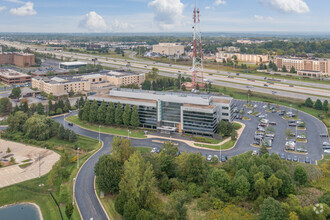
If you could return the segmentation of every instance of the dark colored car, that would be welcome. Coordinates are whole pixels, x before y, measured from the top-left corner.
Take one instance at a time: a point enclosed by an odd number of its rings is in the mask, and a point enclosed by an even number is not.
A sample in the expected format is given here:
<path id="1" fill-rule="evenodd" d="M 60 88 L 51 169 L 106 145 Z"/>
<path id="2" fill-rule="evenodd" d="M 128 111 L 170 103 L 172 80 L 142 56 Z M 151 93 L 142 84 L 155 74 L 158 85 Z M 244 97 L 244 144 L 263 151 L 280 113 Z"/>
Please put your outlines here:
<path id="1" fill-rule="evenodd" d="M 222 156 L 221 158 L 221 162 L 226 162 L 227 160 L 227 156 Z"/>
<path id="2" fill-rule="evenodd" d="M 306 157 L 305 159 L 305 163 L 310 163 L 310 161 L 309 157 Z"/>
<path id="3" fill-rule="evenodd" d="M 69 122 L 68 124 L 69 126 L 73 126 L 73 123 Z"/>

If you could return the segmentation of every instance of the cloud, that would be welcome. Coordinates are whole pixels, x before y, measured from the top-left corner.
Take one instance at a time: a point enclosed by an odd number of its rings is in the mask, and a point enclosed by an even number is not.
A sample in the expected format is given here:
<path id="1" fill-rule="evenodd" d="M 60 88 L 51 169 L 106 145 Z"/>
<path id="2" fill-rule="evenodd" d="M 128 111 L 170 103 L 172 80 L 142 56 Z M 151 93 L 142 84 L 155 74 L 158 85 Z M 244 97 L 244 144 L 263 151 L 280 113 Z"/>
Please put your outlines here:
<path id="1" fill-rule="evenodd" d="M 131 29 L 135 28 L 133 27 L 135 26 L 123 21 L 119 21 L 118 19 L 115 19 L 111 24 L 109 28 L 112 32 L 125 31 Z"/>
<path id="2" fill-rule="evenodd" d="M 25 5 L 22 6 L 18 8 L 13 8 L 9 10 L 10 14 L 20 16 L 29 16 L 36 15 L 37 13 L 34 9 L 34 3 L 30 2 L 26 2 Z"/>
<path id="3" fill-rule="evenodd" d="M 79 27 L 86 29 L 89 31 L 96 32 L 103 32 L 107 31 L 108 28 L 106 23 L 103 17 L 99 15 L 94 11 L 90 11 L 92 12 L 87 13 L 82 21 L 80 22 Z"/>
<path id="4" fill-rule="evenodd" d="M 0 6 L 0 12 L 7 9 L 7 7 L 5 6 Z"/>
<path id="5" fill-rule="evenodd" d="M 24 4 L 24 2 L 19 0 L 5 0 L 5 1 L 13 3 Z"/>
<path id="6" fill-rule="evenodd" d="M 306 0 L 260 0 L 258 1 L 264 5 L 265 5 L 285 13 L 296 13 L 301 14 L 310 12 L 310 11 L 309 7 L 305 1 Z"/>
<path id="7" fill-rule="evenodd" d="M 209 10 L 213 8 L 209 6 L 207 6 L 206 5 L 205 10 Z"/>
<path id="8" fill-rule="evenodd" d="M 175 26 L 180 24 L 183 17 L 183 13 L 184 5 L 180 0 L 154 0 L 151 2 L 149 2 L 148 6 L 153 10 L 154 14 L 154 19 L 157 24 L 163 29 L 170 29 L 174 27 Z"/>
<path id="9" fill-rule="evenodd" d="M 222 4 L 223 5 L 227 3 L 225 0 L 216 0 L 214 3 L 214 5 L 221 5 Z"/>
<path id="10" fill-rule="evenodd" d="M 274 18 L 270 16 L 266 17 L 259 15 L 254 15 L 254 17 L 256 20 L 263 21 L 271 21 L 276 20 Z"/>

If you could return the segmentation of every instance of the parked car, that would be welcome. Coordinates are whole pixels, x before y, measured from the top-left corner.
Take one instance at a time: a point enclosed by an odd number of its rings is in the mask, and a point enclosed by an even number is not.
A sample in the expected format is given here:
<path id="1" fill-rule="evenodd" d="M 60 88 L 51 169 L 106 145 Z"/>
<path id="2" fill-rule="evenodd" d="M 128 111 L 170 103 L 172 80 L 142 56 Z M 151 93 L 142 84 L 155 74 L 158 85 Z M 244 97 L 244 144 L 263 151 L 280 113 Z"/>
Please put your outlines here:
<path id="1" fill-rule="evenodd" d="M 310 160 L 310 158 L 308 157 L 305 158 L 305 163 L 311 163 Z"/>
<path id="2" fill-rule="evenodd" d="M 221 162 L 226 162 L 227 160 L 227 156 L 222 156 L 221 158 Z"/>
<path id="3" fill-rule="evenodd" d="M 294 162 L 298 162 L 298 157 L 297 156 L 293 156 L 293 160 Z"/>
<path id="4" fill-rule="evenodd" d="M 320 137 L 328 137 L 328 134 L 320 134 Z"/>
<path id="5" fill-rule="evenodd" d="M 283 152 L 280 156 L 280 158 L 285 160 L 286 158 L 285 154 Z"/>
<path id="6" fill-rule="evenodd" d="M 288 155 L 287 158 L 288 161 L 292 161 L 292 156 L 290 155 Z"/>
<path id="7" fill-rule="evenodd" d="M 251 110 L 246 113 L 248 114 L 252 114 L 252 111 Z"/>
<path id="8" fill-rule="evenodd" d="M 276 125 L 278 123 L 274 122 L 269 122 L 270 125 Z"/>
<path id="9" fill-rule="evenodd" d="M 69 126 L 73 126 L 73 123 L 69 122 L 68 124 Z"/>
<path id="10" fill-rule="evenodd" d="M 258 155 L 258 151 L 256 150 L 255 149 L 252 153 L 252 155 Z"/>
<path id="11" fill-rule="evenodd" d="M 206 159 L 207 161 L 211 161 L 212 159 L 212 155 L 208 155 Z"/>
<path id="12" fill-rule="evenodd" d="M 160 149 L 159 149 L 155 147 L 155 149 L 154 147 L 151 151 L 151 153 L 160 153 Z"/>

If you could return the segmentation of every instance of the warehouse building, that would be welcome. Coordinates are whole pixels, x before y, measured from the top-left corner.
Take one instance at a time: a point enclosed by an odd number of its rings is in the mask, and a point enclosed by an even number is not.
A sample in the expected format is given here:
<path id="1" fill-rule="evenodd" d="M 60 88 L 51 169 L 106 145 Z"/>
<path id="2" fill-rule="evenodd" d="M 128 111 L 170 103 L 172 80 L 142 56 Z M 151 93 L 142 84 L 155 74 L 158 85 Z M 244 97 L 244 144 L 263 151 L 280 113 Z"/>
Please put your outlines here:
<path id="1" fill-rule="evenodd" d="M 217 125 L 221 120 L 232 121 L 233 119 L 232 109 L 233 102 L 233 98 L 229 97 L 221 96 L 204 95 L 188 93 L 159 92 L 142 90 L 122 89 L 112 89 L 109 94 L 100 94 L 88 97 L 91 102 L 95 100 L 99 102 L 99 105 L 104 100 L 107 104 L 111 102 L 116 104 L 120 103 L 123 108 L 125 104 L 138 106 L 140 122 L 140 126 L 143 127 L 156 129 L 162 132 L 167 133 L 175 132 L 189 134 L 194 134 L 212 136 L 217 133 Z"/>

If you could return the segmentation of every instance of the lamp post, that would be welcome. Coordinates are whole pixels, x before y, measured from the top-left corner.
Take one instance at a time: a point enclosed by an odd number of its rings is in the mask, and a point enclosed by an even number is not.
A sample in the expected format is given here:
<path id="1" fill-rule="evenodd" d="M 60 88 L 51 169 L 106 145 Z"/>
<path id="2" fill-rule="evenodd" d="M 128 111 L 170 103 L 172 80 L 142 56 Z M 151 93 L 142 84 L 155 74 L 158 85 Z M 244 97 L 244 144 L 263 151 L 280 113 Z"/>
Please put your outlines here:
<path id="1" fill-rule="evenodd" d="M 128 141 L 130 137 L 129 138 L 130 133 L 131 133 L 129 129 L 128 130 Z"/>
<path id="2" fill-rule="evenodd" d="M 220 154 L 219 162 L 221 162 L 221 142 L 220 145 L 219 155 Z"/>
<path id="3" fill-rule="evenodd" d="M 100 124 L 99 126 L 99 144 L 100 142 Z"/>
<path id="4" fill-rule="evenodd" d="M 77 169 L 79 169 L 79 152 L 80 148 L 78 146 L 77 151 Z"/>
<path id="5" fill-rule="evenodd" d="M 73 192 L 72 205 L 74 205 L 75 198 L 74 194 L 75 196 L 75 186 L 74 188 L 76 178 L 73 178 Z"/>

